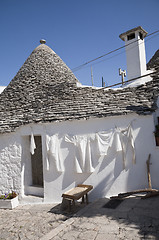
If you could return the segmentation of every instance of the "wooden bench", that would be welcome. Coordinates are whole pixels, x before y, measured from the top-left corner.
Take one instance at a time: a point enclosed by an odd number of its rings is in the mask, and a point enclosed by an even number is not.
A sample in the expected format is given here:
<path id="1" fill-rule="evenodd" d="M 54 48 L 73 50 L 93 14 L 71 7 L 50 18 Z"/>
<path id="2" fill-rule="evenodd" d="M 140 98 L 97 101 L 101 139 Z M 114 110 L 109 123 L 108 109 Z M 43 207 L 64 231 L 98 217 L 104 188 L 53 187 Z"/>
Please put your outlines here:
<path id="1" fill-rule="evenodd" d="M 78 199 L 82 198 L 82 202 L 83 204 L 85 199 L 86 200 L 86 204 L 88 204 L 88 192 L 93 189 L 93 186 L 92 185 L 88 185 L 78 184 L 77 187 L 71 189 L 63 194 L 62 193 L 63 201 L 65 200 L 69 200 L 68 201 L 69 212 L 71 209 L 71 204 L 72 202 L 74 206 L 75 204 L 75 200 L 80 200 Z"/>

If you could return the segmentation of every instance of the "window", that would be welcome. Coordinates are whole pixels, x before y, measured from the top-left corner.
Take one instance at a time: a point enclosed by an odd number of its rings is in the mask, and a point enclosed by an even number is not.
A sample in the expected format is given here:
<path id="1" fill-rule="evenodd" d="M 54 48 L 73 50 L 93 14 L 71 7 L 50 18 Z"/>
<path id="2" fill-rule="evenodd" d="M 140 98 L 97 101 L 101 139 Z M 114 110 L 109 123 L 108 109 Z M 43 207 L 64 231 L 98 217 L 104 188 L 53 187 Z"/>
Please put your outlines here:
<path id="1" fill-rule="evenodd" d="M 143 40 L 143 35 L 140 31 L 139 33 L 140 39 Z"/>
<path id="2" fill-rule="evenodd" d="M 127 35 L 127 39 L 130 40 L 134 39 L 135 37 L 135 33 L 130 33 L 132 34 Z"/>

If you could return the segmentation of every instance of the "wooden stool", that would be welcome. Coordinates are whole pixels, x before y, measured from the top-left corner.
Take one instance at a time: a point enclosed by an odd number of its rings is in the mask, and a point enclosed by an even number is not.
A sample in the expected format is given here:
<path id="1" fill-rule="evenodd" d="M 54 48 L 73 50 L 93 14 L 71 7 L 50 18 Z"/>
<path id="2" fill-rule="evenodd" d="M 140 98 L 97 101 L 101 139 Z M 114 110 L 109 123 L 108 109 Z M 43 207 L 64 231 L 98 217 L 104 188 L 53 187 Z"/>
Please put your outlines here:
<path id="1" fill-rule="evenodd" d="M 76 186 L 78 187 L 72 188 L 72 189 L 68 191 L 63 194 L 62 193 L 63 200 L 64 202 L 64 199 L 68 200 L 68 207 L 70 212 L 71 208 L 71 202 L 73 206 L 74 204 L 75 206 L 75 200 L 80 200 L 78 199 L 82 198 L 82 203 L 84 203 L 86 199 L 86 204 L 88 204 L 88 192 L 93 189 L 93 186 L 91 185 L 86 185 L 80 184 L 78 185 Z"/>

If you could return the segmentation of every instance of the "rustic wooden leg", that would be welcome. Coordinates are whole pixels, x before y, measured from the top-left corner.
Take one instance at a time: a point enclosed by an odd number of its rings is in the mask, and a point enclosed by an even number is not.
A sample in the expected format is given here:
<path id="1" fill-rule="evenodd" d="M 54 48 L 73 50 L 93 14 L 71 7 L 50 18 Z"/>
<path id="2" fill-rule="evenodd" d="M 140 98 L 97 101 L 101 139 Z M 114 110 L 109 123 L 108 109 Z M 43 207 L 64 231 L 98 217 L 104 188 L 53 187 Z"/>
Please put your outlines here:
<path id="1" fill-rule="evenodd" d="M 70 213 L 71 209 L 71 200 L 68 200 L 68 210 Z"/>
<path id="2" fill-rule="evenodd" d="M 68 210 L 68 206 L 69 202 L 68 204 L 68 199 L 64 198 L 63 199 L 61 205 L 61 210 L 63 211 Z"/>
<path id="3" fill-rule="evenodd" d="M 84 196 L 82 196 L 82 203 L 84 203 Z"/>
<path id="4" fill-rule="evenodd" d="M 88 201 L 88 194 L 86 192 L 86 204 L 90 203 Z"/>

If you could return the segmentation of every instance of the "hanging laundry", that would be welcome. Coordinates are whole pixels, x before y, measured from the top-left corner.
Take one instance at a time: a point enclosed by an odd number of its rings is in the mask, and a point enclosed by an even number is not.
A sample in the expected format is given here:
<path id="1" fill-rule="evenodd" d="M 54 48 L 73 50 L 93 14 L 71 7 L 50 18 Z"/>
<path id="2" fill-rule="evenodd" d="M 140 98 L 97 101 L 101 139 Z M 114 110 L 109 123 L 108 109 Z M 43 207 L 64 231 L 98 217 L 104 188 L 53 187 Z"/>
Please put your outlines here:
<path id="1" fill-rule="evenodd" d="M 47 145 L 48 153 L 50 161 L 52 160 L 50 159 L 53 159 L 56 167 L 56 170 L 59 172 L 63 172 L 64 170 L 64 168 L 60 152 L 60 144 L 58 136 L 58 134 L 56 134 L 52 136 L 51 135 L 49 143 Z"/>
<path id="2" fill-rule="evenodd" d="M 46 149 L 48 153 L 49 151 L 49 146 L 50 138 L 46 133 Z"/>
<path id="3" fill-rule="evenodd" d="M 111 147 L 113 142 L 114 131 L 112 128 L 111 130 L 105 131 L 100 132 L 95 134 L 96 135 L 96 139 L 97 143 L 98 154 L 102 156 L 103 155 L 107 155 L 107 150 L 108 152 L 109 147 Z"/>
<path id="4" fill-rule="evenodd" d="M 36 148 L 34 137 L 33 133 L 31 133 L 30 146 L 30 152 L 33 156 L 34 152 L 34 151 Z"/>
<path id="5" fill-rule="evenodd" d="M 131 147 L 133 158 L 132 156 L 132 161 L 134 165 L 136 163 L 135 148 L 134 141 L 132 133 L 132 128 L 131 123 L 128 127 L 122 130 L 120 130 L 121 134 L 120 137 L 121 135 L 121 139 L 123 154 L 123 167 L 125 170 L 126 163 L 127 153 L 129 146 Z"/>
<path id="6" fill-rule="evenodd" d="M 90 143 L 91 145 L 90 141 L 91 141 L 89 137 L 87 137 L 86 153 L 85 168 L 85 172 L 89 173 L 93 173 L 95 170 L 93 166 L 92 165 L 91 149 Z"/>
<path id="7" fill-rule="evenodd" d="M 75 155 L 74 161 L 75 165 L 75 172 L 79 173 L 83 173 L 86 172 L 91 173 L 95 171 L 95 170 L 92 163 L 91 142 L 93 140 L 97 147 L 98 156 L 107 155 L 108 149 L 113 146 L 115 151 L 118 152 L 122 152 L 123 154 L 123 163 L 124 169 L 126 164 L 127 151 L 129 146 L 131 147 L 133 155 L 133 163 L 137 162 L 136 161 L 135 156 L 135 149 L 133 137 L 132 132 L 131 124 L 126 128 L 121 130 L 121 129 L 116 127 L 107 131 L 104 131 L 92 134 L 82 135 L 68 136 L 67 134 L 65 137 L 65 141 L 73 144 L 74 146 L 75 151 L 74 155 Z"/>
<path id="8" fill-rule="evenodd" d="M 73 136 L 71 137 L 67 135 L 65 135 L 65 141 L 69 143 L 72 143 L 74 146 L 74 158 L 75 168 L 75 172 L 79 173 L 83 173 L 84 164 L 85 158 L 85 144 L 84 139 L 80 138 L 81 137 Z"/>
<path id="9" fill-rule="evenodd" d="M 46 136 L 46 140 L 45 138 L 46 144 L 46 170 L 49 171 L 50 167 L 49 159 L 48 155 L 49 151 L 49 146 L 50 138 L 47 134 Z"/>
<path id="10" fill-rule="evenodd" d="M 90 140 L 90 136 L 84 135 L 76 135 L 71 137 L 67 135 L 65 137 L 65 141 L 73 144 L 75 148 L 74 158 L 75 166 L 75 172 L 79 173 L 83 173 L 85 172 L 90 173 L 94 172 L 94 169 L 92 165 L 91 151 Z"/>
<path id="11" fill-rule="evenodd" d="M 118 128 L 116 128 L 113 136 L 114 137 L 114 141 L 113 144 L 114 142 L 116 152 L 118 152 L 122 151 L 122 145 L 120 135 L 121 134 Z"/>
<path id="12" fill-rule="evenodd" d="M 132 160 L 133 164 L 136 164 L 136 160 L 135 149 L 135 145 L 132 132 L 132 125 L 130 124 L 128 132 L 128 136 L 131 148 L 132 148 L 133 155 L 133 159 Z"/>

